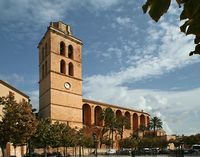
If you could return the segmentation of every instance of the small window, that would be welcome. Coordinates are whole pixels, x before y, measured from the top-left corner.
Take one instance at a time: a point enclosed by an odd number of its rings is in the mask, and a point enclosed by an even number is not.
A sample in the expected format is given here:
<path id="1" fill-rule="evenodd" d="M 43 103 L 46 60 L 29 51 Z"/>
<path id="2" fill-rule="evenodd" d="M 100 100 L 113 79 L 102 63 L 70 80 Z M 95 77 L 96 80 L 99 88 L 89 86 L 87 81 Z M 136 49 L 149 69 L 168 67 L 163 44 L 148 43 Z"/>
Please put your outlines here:
<path id="1" fill-rule="evenodd" d="M 66 74 L 66 68 L 65 67 L 66 65 L 64 60 L 61 60 L 60 63 L 60 73 L 65 74 Z"/>
<path id="2" fill-rule="evenodd" d="M 73 59 L 73 49 L 72 45 L 69 45 L 68 48 L 68 57 L 71 59 Z"/>
<path id="3" fill-rule="evenodd" d="M 45 56 L 49 55 L 48 54 L 48 46 L 46 42 L 45 47 Z"/>
<path id="4" fill-rule="evenodd" d="M 47 60 L 45 63 L 45 75 L 47 75 L 47 70 L 48 72 L 47 67 Z"/>
<path id="5" fill-rule="evenodd" d="M 60 55 L 66 56 L 65 55 L 65 46 L 64 42 L 60 42 Z"/>
<path id="6" fill-rule="evenodd" d="M 68 71 L 70 76 L 74 76 L 74 70 L 73 65 L 70 61 L 68 68 L 70 68 L 68 70 L 70 71 Z"/>
<path id="7" fill-rule="evenodd" d="M 42 62 L 44 60 L 45 54 L 45 50 L 46 49 L 42 48 Z"/>
<path id="8" fill-rule="evenodd" d="M 44 78 L 45 74 L 45 68 L 43 63 L 42 68 L 42 78 Z"/>

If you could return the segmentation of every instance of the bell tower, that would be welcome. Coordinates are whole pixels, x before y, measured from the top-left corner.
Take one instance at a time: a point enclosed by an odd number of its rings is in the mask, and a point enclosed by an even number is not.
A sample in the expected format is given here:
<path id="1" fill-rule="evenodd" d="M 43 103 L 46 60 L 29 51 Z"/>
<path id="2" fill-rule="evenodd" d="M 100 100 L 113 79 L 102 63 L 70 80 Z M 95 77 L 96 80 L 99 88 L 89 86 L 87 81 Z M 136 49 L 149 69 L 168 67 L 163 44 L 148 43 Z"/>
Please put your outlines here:
<path id="1" fill-rule="evenodd" d="M 69 26 L 60 21 L 58 22 L 51 22 L 45 34 L 41 40 L 38 46 L 39 52 L 39 112 L 40 116 L 44 117 L 48 117 L 55 121 L 57 120 L 63 122 L 69 123 L 69 125 L 73 127 L 82 125 L 82 63 L 81 59 L 82 51 L 82 41 L 78 39 L 73 36 Z"/>

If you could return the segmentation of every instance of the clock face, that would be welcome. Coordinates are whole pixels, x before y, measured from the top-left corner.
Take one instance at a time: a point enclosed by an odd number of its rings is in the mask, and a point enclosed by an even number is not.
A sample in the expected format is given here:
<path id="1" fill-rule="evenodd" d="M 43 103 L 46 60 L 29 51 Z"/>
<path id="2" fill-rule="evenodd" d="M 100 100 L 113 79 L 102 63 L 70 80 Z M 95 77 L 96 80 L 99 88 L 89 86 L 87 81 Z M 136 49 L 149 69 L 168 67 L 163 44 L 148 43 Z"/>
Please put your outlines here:
<path id="1" fill-rule="evenodd" d="M 64 86 L 66 89 L 70 89 L 71 87 L 70 83 L 69 82 L 65 82 L 64 85 Z"/>

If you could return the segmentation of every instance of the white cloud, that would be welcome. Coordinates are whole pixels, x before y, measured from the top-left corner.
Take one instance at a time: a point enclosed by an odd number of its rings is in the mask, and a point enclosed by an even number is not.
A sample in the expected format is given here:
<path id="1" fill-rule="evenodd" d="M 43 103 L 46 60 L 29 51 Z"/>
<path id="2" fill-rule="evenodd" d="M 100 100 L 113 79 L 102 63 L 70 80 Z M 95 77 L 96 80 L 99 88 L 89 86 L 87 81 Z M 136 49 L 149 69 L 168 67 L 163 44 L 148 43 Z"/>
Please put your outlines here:
<path id="1" fill-rule="evenodd" d="M 195 89 L 186 91 L 175 92 L 161 91 L 155 90 L 135 89 L 137 90 L 131 89 L 126 88 L 128 87 L 120 86 L 110 85 L 102 83 L 101 86 L 95 85 L 94 81 L 90 81 L 94 83 L 89 85 L 88 87 L 86 83 L 86 88 L 82 88 L 84 89 L 84 96 L 87 98 L 109 103 L 116 104 L 120 106 L 141 110 L 144 110 L 148 112 L 153 116 L 158 116 L 162 119 L 164 128 L 169 134 L 173 133 L 190 134 L 194 132 L 195 129 L 196 133 L 200 130 L 198 123 L 199 113 L 200 113 L 199 104 L 198 99 L 200 92 L 200 88 Z M 189 128 L 193 128 L 193 132 L 191 132 Z M 102 77 L 102 82 L 107 82 L 103 79 Z M 193 126 L 188 127 L 189 124 Z M 188 125 L 183 125 L 187 123 Z M 85 83 L 84 86 L 85 87 Z"/>
<path id="2" fill-rule="evenodd" d="M 200 61 L 199 60 L 198 56 L 190 57 L 188 55 L 193 48 L 193 42 L 191 37 L 187 37 L 180 32 L 177 22 L 172 23 L 173 20 L 168 21 L 163 17 L 159 24 L 154 25 L 152 21 L 148 23 L 148 29 L 144 30 L 148 34 L 145 34 L 147 37 L 144 45 L 138 48 L 135 43 L 132 47 L 129 43 L 123 42 L 123 47 L 125 46 L 128 52 L 127 58 L 124 57 L 126 52 L 121 46 L 108 48 L 108 52 L 111 52 L 109 57 L 113 58 L 113 54 L 119 54 L 120 56 L 118 60 L 126 60 L 127 65 L 117 71 L 104 75 L 95 75 L 90 77 L 84 78 L 84 84 L 83 88 L 85 97 L 92 99 L 134 108 L 140 110 L 144 109 L 154 115 L 159 115 L 163 121 L 164 127 L 168 133 L 181 133 L 188 134 L 199 131 L 200 129 L 197 123 L 199 117 L 198 114 L 200 111 L 198 107 L 198 96 L 200 93 L 200 88 L 192 90 L 179 92 L 173 92 L 149 90 L 136 90 L 130 89 L 124 84 L 129 83 L 134 83 L 137 81 L 150 79 L 168 73 L 195 63 Z M 121 20 L 117 20 L 123 24 L 130 21 L 128 20 Z M 183 125 L 189 122 L 192 129 L 189 129 L 187 125 Z M 128 39 L 138 43 L 132 37 Z M 176 13 L 171 12 L 172 15 Z M 134 47 L 137 47 L 135 50 Z"/>
<path id="3" fill-rule="evenodd" d="M 24 0 L 19 0 L 15 1 L 9 0 L 4 0 L 0 1 L 0 11 L 1 15 L 0 20 L 7 19 L 12 20 L 16 19 L 20 19 L 16 17 L 18 17 L 25 22 L 34 22 L 39 23 L 37 22 L 44 23 L 54 20 L 62 19 L 65 15 L 66 16 L 68 11 L 77 9 L 79 7 L 83 7 L 87 9 L 93 9 L 104 10 L 120 3 L 120 1 L 118 0 L 86 0 L 82 1 L 78 0 L 65 0 L 67 1 L 60 0 L 56 0 L 52 1 L 46 0 L 41 1 L 39 0 L 28 0 L 30 1 Z"/>
<path id="4" fill-rule="evenodd" d="M 103 10 L 114 6 L 122 2 L 119 1 L 121 0 L 86 0 L 87 3 L 96 9 L 103 9 Z"/>
<path id="5" fill-rule="evenodd" d="M 132 20 L 128 17 L 117 17 L 116 20 L 117 23 L 121 25 L 126 25 L 130 23 L 131 21 Z"/>

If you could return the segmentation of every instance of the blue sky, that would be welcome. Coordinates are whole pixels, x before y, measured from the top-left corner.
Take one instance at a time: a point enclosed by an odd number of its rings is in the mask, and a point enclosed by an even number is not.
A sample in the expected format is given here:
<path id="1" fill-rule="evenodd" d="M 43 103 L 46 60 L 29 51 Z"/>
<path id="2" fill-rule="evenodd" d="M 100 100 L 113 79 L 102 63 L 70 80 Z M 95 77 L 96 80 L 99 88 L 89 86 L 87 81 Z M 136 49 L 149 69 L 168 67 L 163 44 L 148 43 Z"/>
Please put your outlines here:
<path id="1" fill-rule="evenodd" d="M 34 106 L 38 109 L 38 54 L 37 45 L 51 21 L 57 21 L 61 20 L 72 27 L 73 35 L 82 40 L 84 44 L 83 49 L 83 96 L 87 98 L 132 108 L 149 112 L 153 116 L 159 116 L 162 120 L 164 124 L 164 129 L 170 134 L 192 134 L 200 132 L 199 118 L 200 118 L 199 98 L 200 92 L 200 56 L 188 56 L 189 52 L 194 48 L 192 35 L 187 37 L 179 31 L 179 25 L 178 16 L 180 11 L 174 3 L 168 13 L 157 23 L 153 22 L 148 15 L 143 14 L 141 8 L 145 0 L 132 0 L 128 1 L 114 0 L 41 0 L 0 0 L 0 40 L 1 52 L 0 71 L 0 79 L 4 80 L 23 91 L 29 95 Z"/>

